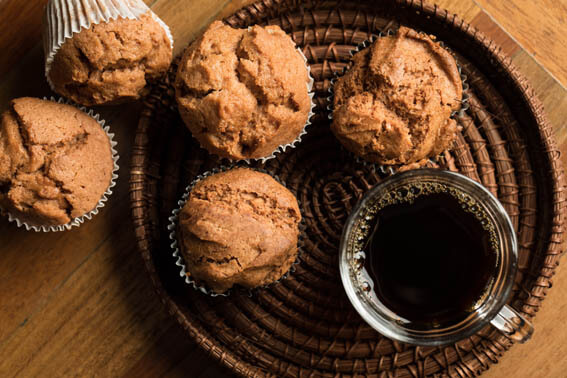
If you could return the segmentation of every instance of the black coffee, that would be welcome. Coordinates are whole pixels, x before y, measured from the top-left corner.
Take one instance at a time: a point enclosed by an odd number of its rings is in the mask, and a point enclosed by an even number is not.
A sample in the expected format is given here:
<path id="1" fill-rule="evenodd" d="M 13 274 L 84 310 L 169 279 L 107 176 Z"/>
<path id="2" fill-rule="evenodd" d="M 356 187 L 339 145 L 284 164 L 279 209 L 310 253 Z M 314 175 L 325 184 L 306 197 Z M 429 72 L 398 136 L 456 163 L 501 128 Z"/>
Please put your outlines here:
<path id="1" fill-rule="evenodd" d="M 377 212 L 374 221 L 378 223 L 373 234 L 369 235 L 364 266 L 374 282 L 374 293 L 384 305 L 402 318 L 426 326 L 457 321 L 466 317 L 475 307 L 486 292 L 497 265 L 494 247 L 494 228 L 487 224 L 487 218 L 481 219 L 477 205 L 458 201 L 454 193 L 441 192 L 415 196 L 412 203 L 401 201 L 394 201 Z"/>

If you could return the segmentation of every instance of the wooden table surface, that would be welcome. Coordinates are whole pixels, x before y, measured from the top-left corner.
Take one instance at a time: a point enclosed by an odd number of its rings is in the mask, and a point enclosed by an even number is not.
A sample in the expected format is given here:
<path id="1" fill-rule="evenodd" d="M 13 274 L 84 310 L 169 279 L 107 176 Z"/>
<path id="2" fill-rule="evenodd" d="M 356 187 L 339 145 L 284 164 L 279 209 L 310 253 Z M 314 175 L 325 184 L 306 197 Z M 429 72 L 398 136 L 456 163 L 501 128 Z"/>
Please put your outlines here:
<path id="1" fill-rule="evenodd" d="M 121 170 L 117 187 L 108 204 L 96 218 L 77 229 L 62 233 L 38 233 L 28 232 L 0 219 L 0 377 L 108 376 L 155 377 L 161 376 L 224 377 L 230 374 L 193 345 L 174 320 L 169 317 L 154 293 L 136 249 L 129 213 L 128 185 L 130 152 L 137 121 L 139 104 L 97 109 L 112 126 L 119 144 Z M 502 45 L 513 61 L 530 80 L 544 104 L 561 149 L 563 162 L 567 164 L 567 50 L 564 43 L 567 32 L 567 1 L 543 0 L 537 1 L 439 0 L 438 4 L 457 14 Z M 52 95 L 43 77 L 43 55 L 40 44 L 42 10 L 47 0 L 0 0 L 0 112 L 15 97 Z M 554 280 L 554 285 L 535 320 L 535 335 L 529 343 L 513 347 L 484 377 L 535 377 L 558 378 L 567 376 L 567 287 L 567 268 L 560 268 Z M 175 40 L 175 52 L 179 53 L 212 19 L 222 18 L 249 1 L 205 0 L 144 0 L 171 27 Z"/>

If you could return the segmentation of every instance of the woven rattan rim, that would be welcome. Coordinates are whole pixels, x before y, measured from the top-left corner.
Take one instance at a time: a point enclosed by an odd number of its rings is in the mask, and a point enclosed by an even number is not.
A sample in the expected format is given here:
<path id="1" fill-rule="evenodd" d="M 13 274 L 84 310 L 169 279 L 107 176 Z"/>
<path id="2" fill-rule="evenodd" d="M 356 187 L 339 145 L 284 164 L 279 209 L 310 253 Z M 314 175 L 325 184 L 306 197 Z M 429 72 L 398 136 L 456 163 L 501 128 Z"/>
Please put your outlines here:
<path id="1" fill-rule="evenodd" d="M 434 375 L 457 377 L 475 376 L 488 368 L 511 344 L 490 327 L 454 345 L 438 348 L 413 347 L 385 339 L 367 327 L 340 297 L 339 288 L 332 282 L 335 276 L 333 248 L 345 214 L 364 192 L 383 177 L 379 171 L 347 161 L 348 155 L 335 148 L 329 156 L 329 146 L 336 147 L 325 122 L 327 89 L 334 71 L 341 70 L 352 47 L 378 29 L 395 26 L 398 21 L 436 35 L 456 53 L 470 84 L 470 110 L 457 120 L 463 129 L 454 151 L 445 154 L 440 163 L 444 168 L 460 172 L 482 183 L 497 196 L 506 208 L 518 232 L 520 248 L 520 268 L 512 304 L 528 317 L 534 317 L 552 283 L 551 278 L 558 263 L 564 238 L 563 214 L 565 199 L 563 172 L 551 128 L 531 87 L 497 45 L 454 15 L 440 8 L 420 2 L 391 0 L 361 5 L 347 2 L 308 2 L 264 0 L 240 10 L 224 21 L 236 27 L 268 22 L 278 24 L 289 33 L 310 61 L 315 83 L 318 124 L 310 127 L 306 138 L 299 147 L 266 164 L 265 169 L 276 171 L 301 200 L 307 219 L 306 253 L 294 274 L 282 283 L 249 297 L 232 296 L 227 299 L 210 299 L 185 288 L 177 274 L 167 246 L 167 216 L 191 177 L 218 164 L 193 143 L 177 117 L 171 84 L 175 72 L 153 87 L 144 104 L 132 153 L 130 192 L 132 215 L 138 246 L 153 284 L 161 300 L 197 344 L 235 373 L 242 376 L 314 376 L 361 375 L 411 377 Z M 330 296 L 324 290 L 337 291 Z"/>

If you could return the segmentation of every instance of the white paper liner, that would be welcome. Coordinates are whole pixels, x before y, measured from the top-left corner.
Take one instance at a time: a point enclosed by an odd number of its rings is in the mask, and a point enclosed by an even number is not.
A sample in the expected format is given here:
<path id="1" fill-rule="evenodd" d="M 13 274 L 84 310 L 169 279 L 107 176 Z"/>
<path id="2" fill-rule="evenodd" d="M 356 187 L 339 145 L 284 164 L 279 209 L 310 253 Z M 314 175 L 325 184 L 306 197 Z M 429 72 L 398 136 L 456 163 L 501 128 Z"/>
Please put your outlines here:
<path id="1" fill-rule="evenodd" d="M 45 10 L 44 21 L 43 46 L 45 55 L 45 76 L 51 89 L 55 91 L 54 86 L 49 77 L 50 68 L 56 54 L 66 40 L 72 37 L 74 33 L 80 32 L 82 28 L 89 29 L 92 25 L 110 21 L 118 18 L 137 19 L 142 15 L 149 12 L 153 19 L 161 25 L 170 41 L 171 48 L 173 49 L 173 38 L 169 27 L 141 0 L 49 0 Z"/>
<path id="2" fill-rule="evenodd" d="M 178 207 L 172 211 L 172 215 L 168 218 L 169 222 L 167 228 L 170 232 L 169 237 L 171 241 L 170 245 L 173 251 L 173 256 L 176 260 L 175 264 L 181 268 L 180 273 L 180 277 L 184 278 L 185 283 L 191 285 L 194 289 L 212 297 L 221 296 L 227 297 L 234 290 L 232 288 L 223 293 L 217 293 L 207 288 L 205 283 L 196 282 L 189 276 L 179 245 L 177 238 L 177 226 L 179 214 L 185 205 L 195 185 L 203 179 L 218 173 L 225 172 L 237 168 L 246 168 L 267 174 L 285 187 L 285 184 L 276 176 L 262 169 L 255 168 L 242 164 L 234 164 L 228 166 L 222 165 L 209 171 L 197 176 L 187 187 L 182 197 L 178 202 Z M 284 279 L 288 278 L 289 274 L 295 271 L 295 267 L 300 261 L 300 257 L 303 246 L 303 233 L 305 229 L 305 223 L 303 216 L 299 224 L 298 246 L 296 259 L 292 264 L 289 270 L 285 273 L 277 280 L 269 284 L 250 289 L 245 289 L 251 296 L 253 291 L 259 288 L 266 288 L 279 282 Z M 301 205 L 298 199 L 299 209 Z"/>
<path id="3" fill-rule="evenodd" d="M 100 116 L 84 106 L 80 106 L 68 100 L 61 98 L 57 99 L 53 97 L 48 98 L 44 97 L 43 99 L 61 104 L 65 104 L 73 106 L 86 113 L 99 123 L 99 124 L 109 138 L 113 163 L 113 168 L 110 183 L 107 189 L 103 194 L 101 198 L 93 209 L 87 213 L 79 217 L 72 219 L 69 223 L 61 225 L 37 225 L 29 224 L 20 220 L 8 211 L 0 208 L 0 212 L 7 217 L 10 222 L 15 222 L 18 227 L 23 227 L 28 231 L 32 230 L 36 232 L 53 232 L 69 230 L 73 227 L 78 227 L 87 220 L 91 220 L 94 215 L 98 214 L 99 210 L 103 207 L 112 193 L 112 189 L 116 184 L 119 167 L 117 163 L 119 156 L 115 148 L 117 142 L 113 140 L 114 134 L 110 132 L 110 128 Z"/>
<path id="4" fill-rule="evenodd" d="M 381 164 L 374 162 L 369 162 L 348 150 L 341 144 L 341 148 L 354 158 L 356 162 L 366 167 L 370 167 L 376 172 L 380 172 L 384 174 L 393 174 L 397 172 L 399 167 L 404 166 L 404 164 Z M 465 92 L 469 88 L 466 75 L 462 74 L 462 68 L 455 58 L 455 60 L 462 83 L 462 90 L 461 109 L 451 112 L 451 118 L 462 117 L 469 108 L 469 95 Z M 345 74 L 350 67 L 346 66 L 339 72 L 335 72 L 333 77 L 330 81 L 330 85 L 328 91 L 329 95 L 327 98 L 328 119 L 332 121 L 333 108 L 334 104 L 334 86 L 338 78 Z M 394 35 L 395 31 L 388 29 L 386 33 L 380 32 L 377 36 L 373 36 L 369 39 L 358 44 L 356 48 L 352 49 L 350 53 L 351 58 L 358 52 L 368 47 L 380 37 Z M 441 41 L 436 40 L 432 40 L 448 51 L 453 55 L 452 51 Z M 436 165 L 438 157 L 430 158 L 427 161 Z M 427 34 L 425 33 L 417 30 L 418 33 Z"/>

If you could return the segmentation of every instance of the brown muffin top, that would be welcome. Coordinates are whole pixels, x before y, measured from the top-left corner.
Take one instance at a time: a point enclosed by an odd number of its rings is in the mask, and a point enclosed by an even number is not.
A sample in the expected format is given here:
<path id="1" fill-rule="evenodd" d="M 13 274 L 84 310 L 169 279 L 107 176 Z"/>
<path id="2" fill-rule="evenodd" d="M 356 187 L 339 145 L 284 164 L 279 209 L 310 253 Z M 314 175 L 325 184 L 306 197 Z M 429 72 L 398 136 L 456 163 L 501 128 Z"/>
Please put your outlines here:
<path id="1" fill-rule="evenodd" d="M 49 77 L 56 92 L 86 106 L 123 102 L 138 99 L 148 80 L 157 78 L 167 71 L 172 59 L 171 43 L 161 25 L 147 13 L 136 20 L 121 18 L 94 25 L 75 34 L 65 41 L 55 56 L 49 72 Z"/>
<path id="2" fill-rule="evenodd" d="M 185 52 L 179 67 L 176 80 L 176 95 L 181 115 L 193 135 L 206 150 L 222 157 L 238 159 L 269 157 L 279 146 L 290 143 L 296 139 L 304 127 L 307 120 L 311 104 L 307 87 L 309 79 L 305 63 L 290 37 L 277 26 L 254 26 L 249 29 L 234 29 L 218 21 L 210 25 L 203 35 L 189 46 Z"/>
<path id="3" fill-rule="evenodd" d="M 456 63 L 452 55 L 428 36 L 405 27 L 401 27 L 395 35 L 378 38 L 370 47 L 354 54 L 352 67 L 345 75 L 338 79 L 334 87 L 334 108 L 331 129 L 340 142 L 350 151 L 368 161 L 386 164 L 406 164 L 437 155 L 451 146 L 457 131 L 456 123 L 450 116 L 452 112 L 459 109 L 462 95 L 462 84 Z"/>
<path id="4" fill-rule="evenodd" d="M 249 288 L 265 285 L 277 280 L 288 271 L 297 256 L 297 246 L 301 216 L 297 201 L 293 194 L 269 175 L 245 168 L 237 168 L 207 177 L 196 184 L 179 216 L 178 235 L 181 252 L 186 262 L 188 273 L 199 282 L 205 282 L 215 293 L 222 293 L 236 284 Z"/>
<path id="5" fill-rule="evenodd" d="M 12 100 L 9 109 L 2 114 L 0 126 L 0 205 L 17 218 L 31 225 L 62 225 L 92 210 L 109 186 L 113 168 L 112 153 L 108 137 L 96 120 L 73 106 L 32 98 L 20 98 Z"/>

